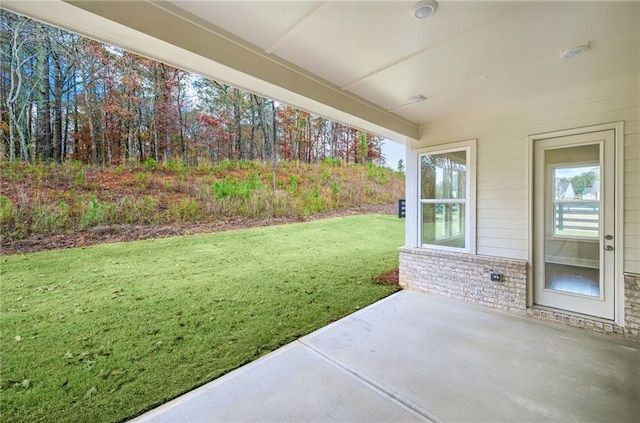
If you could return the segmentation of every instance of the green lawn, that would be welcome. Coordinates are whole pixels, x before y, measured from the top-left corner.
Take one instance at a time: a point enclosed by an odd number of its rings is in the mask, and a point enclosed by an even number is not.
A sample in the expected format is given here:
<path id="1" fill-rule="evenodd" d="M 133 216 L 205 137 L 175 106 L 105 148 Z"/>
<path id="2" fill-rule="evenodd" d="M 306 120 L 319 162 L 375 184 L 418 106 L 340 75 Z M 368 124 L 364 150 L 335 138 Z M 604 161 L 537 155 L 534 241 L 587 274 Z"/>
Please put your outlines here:
<path id="1" fill-rule="evenodd" d="M 77 421 L 105 422 L 125 420 L 205 383 L 264 354 L 394 292 L 398 287 L 373 283 L 374 276 L 397 267 L 398 247 L 404 244 L 404 221 L 392 216 L 366 215 L 205 235 L 170 238 L 22 255 L 0 257 L 1 292 L 0 309 L 1 421 Z"/>

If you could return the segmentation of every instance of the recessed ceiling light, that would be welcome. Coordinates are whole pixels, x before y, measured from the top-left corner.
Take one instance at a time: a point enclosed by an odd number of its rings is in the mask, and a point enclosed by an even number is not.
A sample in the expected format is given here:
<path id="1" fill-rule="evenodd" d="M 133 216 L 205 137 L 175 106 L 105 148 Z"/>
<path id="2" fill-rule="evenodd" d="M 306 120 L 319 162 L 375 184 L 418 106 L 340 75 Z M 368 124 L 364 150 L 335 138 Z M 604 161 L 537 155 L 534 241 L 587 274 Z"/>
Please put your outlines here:
<path id="1" fill-rule="evenodd" d="M 424 19 L 429 17 L 433 15 L 437 11 L 438 5 L 437 1 L 431 0 L 421 1 L 415 4 L 412 9 L 412 16 L 417 19 Z"/>
<path id="2" fill-rule="evenodd" d="M 567 59 L 572 58 L 581 54 L 589 50 L 589 43 L 586 44 L 573 47 L 570 48 L 561 52 L 561 57 L 565 59 Z"/>
<path id="3" fill-rule="evenodd" d="M 473 81 L 476 82 L 480 82 L 488 79 L 488 75 L 484 74 L 483 75 L 479 75 L 473 78 Z"/>

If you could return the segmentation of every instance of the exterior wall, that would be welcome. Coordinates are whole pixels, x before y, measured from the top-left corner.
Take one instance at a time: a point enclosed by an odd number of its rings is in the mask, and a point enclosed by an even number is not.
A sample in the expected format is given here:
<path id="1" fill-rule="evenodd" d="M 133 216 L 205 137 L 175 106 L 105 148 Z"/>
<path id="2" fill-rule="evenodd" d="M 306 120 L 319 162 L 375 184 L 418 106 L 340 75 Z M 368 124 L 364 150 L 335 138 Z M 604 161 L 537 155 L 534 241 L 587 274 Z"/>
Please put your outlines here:
<path id="1" fill-rule="evenodd" d="M 579 327 L 593 331 L 618 334 L 633 338 L 640 339 L 640 275 L 628 273 L 624 275 L 625 295 L 625 326 L 619 326 L 610 322 L 596 319 L 585 316 L 578 316 L 562 313 L 557 310 L 548 310 L 533 308 L 527 308 L 527 315 L 547 320 L 557 321 L 572 326 Z"/>
<path id="2" fill-rule="evenodd" d="M 640 274 L 635 274 L 627 273 L 625 276 L 625 326 L 627 330 L 636 337 L 640 337 Z"/>
<path id="3" fill-rule="evenodd" d="M 447 121 L 435 122 L 421 129 L 421 139 L 407 149 L 407 223 L 406 246 L 401 252 L 400 265 L 401 284 L 406 287 L 467 300 L 492 307 L 598 331 L 615 333 L 640 338 L 640 254 L 640 73 L 564 91 L 547 94 L 520 102 L 467 114 Z M 527 308 L 533 296 L 527 289 L 526 269 L 530 269 L 529 202 L 529 176 L 530 158 L 528 136 L 543 133 L 620 121 L 624 122 L 624 260 L 625 284 L 624 328 L 612 322 L 537 308 Z M 477 256 L 419 248 L 417 201 L 418 162 L 417 149 L 441 145 L 477 138 L 476 243 Z M 497 284 L 489 280 L 488 268 L 499 266 L 496 270 L 508 275 L 505 282 Z M 515 269 L 524 269 L 524 276 Z"/>
<path id="4" fill-rule="evenodd" d="M 405 245 L 413 247 L 418 246 L 417 215 L 412 205 L 417 204 L 417 156 L 414 150 L 424 147 L 440 145 L 470 139 L 477 139 L 477 254 L 491 256 L 527 260 L 529 249 L 528 225 L 529 158 L 527 136 L 536 134 L 619 121 L 625 122 L 625 168 L 624 177 L 625 207 L 624 272 L 640 273 L 640 73 L 608 81 L 584 86 L 579 89 L 550 94 L 436 123 L 421 128 L 420 140 L 407 149 L 406 165 L 407 185 L 407 231 Z"/>
<path id="5" fill-rule="evenodd" d="M 400 252 L 400 283 L 402 287 L 432 294 L 454 298 L 518 314 L 556 322 L 593 331 L 640 339 L 640 274 L 625 274 L 625 326 L 619 326 L 610 321 L 562 312 L 554 309 L 536 308 L 527 308 L 526 303 L 527 275 L 527 261 L 507 259 L 428 249 L 404 247 Z M 499 282 L 490 281 L 489 275 L 492 270 L 504 274 L 504 279 Z"/>
<path id="6" fill-rule="evenodd" d="M 633 273 L 640 274 L 640 108 L 638 108 L 635 123 L 629 123 L 630 128 L 626 130 L 625 138 L 624 163 L 625 168 L 624 177 L 625 200 L 624 213 L 625 236 L 624 238 L 625 260 L 624 271 Z"/>
<path id="7" fill-rule="evenodd" d="M 453 298 L 466 300 L 479 304 L 519 314 L 526 314 L 527 265 L 526 261 L 499 258 L 438 250 L 432 250 L 417 248 L 405 248 L 400 251 L 400 285 L 404 287 Z M 504 278 L 502 282 L 490 282 L 489 275 L 492 270 L 503 274 Z"/>

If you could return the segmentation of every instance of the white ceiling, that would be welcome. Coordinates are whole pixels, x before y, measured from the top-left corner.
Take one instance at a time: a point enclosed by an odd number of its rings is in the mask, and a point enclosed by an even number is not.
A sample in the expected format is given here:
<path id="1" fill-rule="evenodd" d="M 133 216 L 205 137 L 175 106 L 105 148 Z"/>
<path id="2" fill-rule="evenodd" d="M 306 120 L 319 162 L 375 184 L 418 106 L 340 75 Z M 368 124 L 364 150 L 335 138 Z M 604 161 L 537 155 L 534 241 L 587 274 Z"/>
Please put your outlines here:
<path id="1" fill-rule="evenodd" d="M 627 73 L 638 72 L 640 47 L 640 2 L 463 2 L 441 1 L 437 13 L 428 19 L 416 20 L 410 13 L 415 2 L 395 1 L 331 1 L 317 2 L 193 1 L 171 0 L 176 6 L 236 35 L 270 54 L 275 55 L 331 82 L 341 88 L 421 125 L 472 110 Z M 560 58 L 560 50 L 590 42 L 591 49 L 584 55 L 568 60 Z M 406 106 L 409 97 L 422 95 L 428 98 L 423 104 Z"/>
<path id="2" fill-rule="evenodd" d="M 46 1 L 4 0 L 3 6 L 27 15 L 237 86 L 400 141 L 418 138 L 418 128 L 442 119 L 462 116 L 469 112 L 583 84 L 640 72 L 640 1 L 604 2 L 440 1 L 437 14 L 423 20 L 415 20 L 410 13 L 415 1 L 117 1 L 56 0 Z M 562 59 L 559 51 L 589 42 L 590 51 L 571 59 Z M 426 96 L 426 102 L 409 105 L 407 99 L 417 95 Z"/>

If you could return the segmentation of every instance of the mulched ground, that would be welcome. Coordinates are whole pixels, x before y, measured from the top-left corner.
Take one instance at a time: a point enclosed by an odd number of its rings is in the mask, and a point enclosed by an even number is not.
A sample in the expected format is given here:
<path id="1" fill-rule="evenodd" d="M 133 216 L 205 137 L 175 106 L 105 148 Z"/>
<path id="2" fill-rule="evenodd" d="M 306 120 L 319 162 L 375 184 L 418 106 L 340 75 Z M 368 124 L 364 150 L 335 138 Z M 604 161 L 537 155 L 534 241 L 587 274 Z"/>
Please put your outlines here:
<path id="1" fill-rule="evenodd" d="M 352 215 L 373 213 L 382 214 L 393 214 L 397 212 L 395 203 L 387 205 L 375 205 L 336 211 L 309 216 L 305 218 L 278 218 L 265 220 L 247 219 L 235 219 L 213 223 L 193 224 L 178 226 L 165 226 L 124 225 L 102 226 L 79 232 L 48 235 L 35 235 L 22 240 L 9 241 L 4 239 L 0 242 L 0 255 L 7 255 L 87 246 L 104 243 L 124 242 L 156 238 L 162 238 L 174 236 L 210 233 L 239 229 L 274 225 Z"/>
<path id="2" fill-rule="evenodd" d="M 383 274 L 376 277 L 376 283 L 388 285 L 395 285 L 399 284 L 399 269 L 395 269 L 393 270 Z"/>

